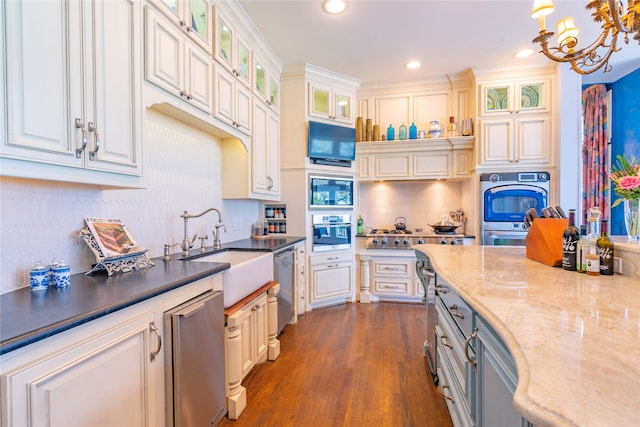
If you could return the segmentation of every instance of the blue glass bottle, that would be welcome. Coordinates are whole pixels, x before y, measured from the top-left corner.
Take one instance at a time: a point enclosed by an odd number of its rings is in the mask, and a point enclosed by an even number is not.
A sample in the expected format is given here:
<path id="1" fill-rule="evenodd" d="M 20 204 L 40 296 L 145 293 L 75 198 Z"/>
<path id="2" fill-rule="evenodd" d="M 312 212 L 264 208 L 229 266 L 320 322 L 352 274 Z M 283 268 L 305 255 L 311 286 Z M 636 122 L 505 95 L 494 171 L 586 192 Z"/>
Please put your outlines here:
<path id="1" fill-rule="evenodd" d="M 405 124 L 403 122 L 399 128 L 399 139 L 402 140 L 406 140 L 407 138 L 407 128 Z"/>
<path id="2" fill-rule="evenodd" d="M 413 121 L 411 125 L 409 128 L 409 138 L 412 139 L 417 139 L 417 128 Z"/>
<path id="3" fill-rule="evenodd" d="M 393 124 L 390 124 L 387 130 L 387 140 L 392 141 L 395 139 L 394 129 L 392 125 Z"/>

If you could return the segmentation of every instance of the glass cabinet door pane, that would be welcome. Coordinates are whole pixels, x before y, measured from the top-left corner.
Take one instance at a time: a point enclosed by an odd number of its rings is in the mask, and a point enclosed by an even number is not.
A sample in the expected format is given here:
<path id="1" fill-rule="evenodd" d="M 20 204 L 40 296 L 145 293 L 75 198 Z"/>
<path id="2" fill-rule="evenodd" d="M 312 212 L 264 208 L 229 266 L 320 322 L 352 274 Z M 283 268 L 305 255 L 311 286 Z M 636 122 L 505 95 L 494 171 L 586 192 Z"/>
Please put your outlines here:
<path id="1" fill-rule="evenodd" d="M 520 109 L 529 109 L 540 108 L 544 106 L 543 91 L 543 83 L 538 84 L 524 85 L 520 87 Z"/>
<path id="2" fill-rule="evenodd" d="M 273 106 L 278 107 L 279 103 L 279 86 L 277 82 L 272 78 L 270 78 L 270 101 Z"/>
<path id="3" fill-rule="evenodd" d="M 249 82 L 249 48 L 245 44 L 238 40 L 238 59 L 237 70 L 240 76 Z"/>
<path id="4" fill-rule="evenodd" d="M 162 2 L 166 4 L 171 10 L 177 14 L 177 1 L 175 0 L 162 0 Z"/>
<path id="5" fill-rule="evenodd" d="M 335 109 L 335 116 L 341 118 L 350 119 L 350 99 L 348 96 L 340 95 L 336 94 L 335 101 L 336 102 Z"/>
<path id="6" fill-rule="evenodd" d="M 207 28 L 209 20 L 208 17 L 208 11 L 207 7 L 208 5 L 206 0 L 191 0 L 191 22 L 189 23 L 194 30 L 198 33 L 203 40 L 208 40 L 208 33 Z"/>
<path id="7" fill-rule="evenodd" d="M 266 71 L 260 64 L 256 63 L 256 73 L 255 80 L 256 78 L 255 86 L 256 90 L 261 94 L 266 97 Z"/>
<path id="8" fill-rule="evenodd" d="M 318 113 L 329 115 L 329 91 L 324 90 L 316 88 L 313 88 L 312 94 L 313 98 L 313 112 Z"/>
<path id="9" fill-rule="evenodd" d="M 487 89 L 486 94 L 486 112 L 501 111 L 509 111 L 509 86 L 504 87 L 492 87 Z"/>
<path id="10" fill-rule="evenodd" d="M 219 53 L 222 58 L 230 64 L 232 64 L 232 33 L 229 27 L 220 19 L 218 33 L 219 31 Z"/>

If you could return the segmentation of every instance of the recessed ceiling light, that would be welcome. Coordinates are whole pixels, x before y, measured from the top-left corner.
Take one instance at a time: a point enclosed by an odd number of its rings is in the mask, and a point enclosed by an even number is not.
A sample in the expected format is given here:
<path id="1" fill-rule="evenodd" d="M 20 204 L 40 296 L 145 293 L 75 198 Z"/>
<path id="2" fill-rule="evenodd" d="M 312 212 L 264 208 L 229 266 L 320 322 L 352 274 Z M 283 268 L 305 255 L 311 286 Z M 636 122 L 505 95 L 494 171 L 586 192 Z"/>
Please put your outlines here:
<path id="1" fill-rule="evenodd" d="M 421 65 L 421 63 L 419 61 L 415 60 L 407 63 L 405 66 L 408 69 L 415 69 L 420 67 Z"/>
<path id="2" fill-rule="evenodd" d="M 347 9 L 347 0 L 324 0 L 322 7 L 325 12 L 332 14 L 337 14 L 341 13 Z"/>
<path id="3" fill-rule="evenodd" d="M 532 54 L 534 50 L 530 49 L 525 49 L 518 52 L 514 55 L 517 58 L 523 58 L 528 56 Z"/>

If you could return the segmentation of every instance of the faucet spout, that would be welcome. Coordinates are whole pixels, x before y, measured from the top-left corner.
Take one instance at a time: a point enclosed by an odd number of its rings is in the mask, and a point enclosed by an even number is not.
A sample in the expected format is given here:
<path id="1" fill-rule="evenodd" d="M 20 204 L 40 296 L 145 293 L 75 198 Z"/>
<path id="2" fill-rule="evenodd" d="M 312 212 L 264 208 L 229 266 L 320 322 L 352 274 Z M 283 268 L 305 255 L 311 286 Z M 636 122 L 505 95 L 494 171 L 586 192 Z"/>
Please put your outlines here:
<path id="1" fill-rule="evenodd" d="M 222 214 L 218 209 L 214 208 L 210 208 L 199 214 L 195 215 L 190 214 L 185 209 L 184 213 L 180 216 L 184 221 L 184 238 L 181 245 L 182 251 L 182 255 L 185 257 L 189 255 L 189 251 L 192 247 L 197 237 L 197 234 L 191 239 L 188 238 L 188 220 L 194 218 L 198 218 L 214 210 L 218 215 L 218 223 L 222 224 Z M 215 240 L 214 245 L 215 247 Z M 225 229 L 226 232 L 226 226 Z"/>

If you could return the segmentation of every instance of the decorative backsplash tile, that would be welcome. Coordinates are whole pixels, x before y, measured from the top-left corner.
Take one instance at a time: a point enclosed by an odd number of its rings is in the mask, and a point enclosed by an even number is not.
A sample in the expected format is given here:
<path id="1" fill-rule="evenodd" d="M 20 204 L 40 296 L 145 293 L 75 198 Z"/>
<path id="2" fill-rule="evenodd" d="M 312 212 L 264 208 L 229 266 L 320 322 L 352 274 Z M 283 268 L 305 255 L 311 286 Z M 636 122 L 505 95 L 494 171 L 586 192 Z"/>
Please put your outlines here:
<path id="1" fill-rule="evenodd" d="M 29 271 L 38 260 L 47 265 L 52 258 L 64 259 L 71 267 L 72 273 L 88 271 L 95 262 L 93 254 L 77 234 L 84 225 L 84 216 L 105 216 L 123 219 L 138 242 L 148 250 L 149 257 L 161 256 L 164 243 L 180 242 L 183 237 L 183 221 L 179 216 L 185 209 L 192 213 L 199 213 L 213 206 L 222 210 L 227 232 L 221 236 L 223 242 L 250 237 L 250 225 L 258 216 L 258 203 L 253 201 L 223 201 L 221 195 L 221 142 L 214 137 L 155 111 L 148 109 L 144 141 L 145 162 L 144 169 L 146 188 L 133 190 L 102 190 L 88 185 L 0 177 L 0 294 L 29 285 Z M 218 218 L 209 215 L 189 222 L 189 233 L 210 234 Z M 242 227 L 238 230 L 234 230 L 232 219 L 238 219 Z M 212 235 L 207 242 L 212 243 Z"/>

